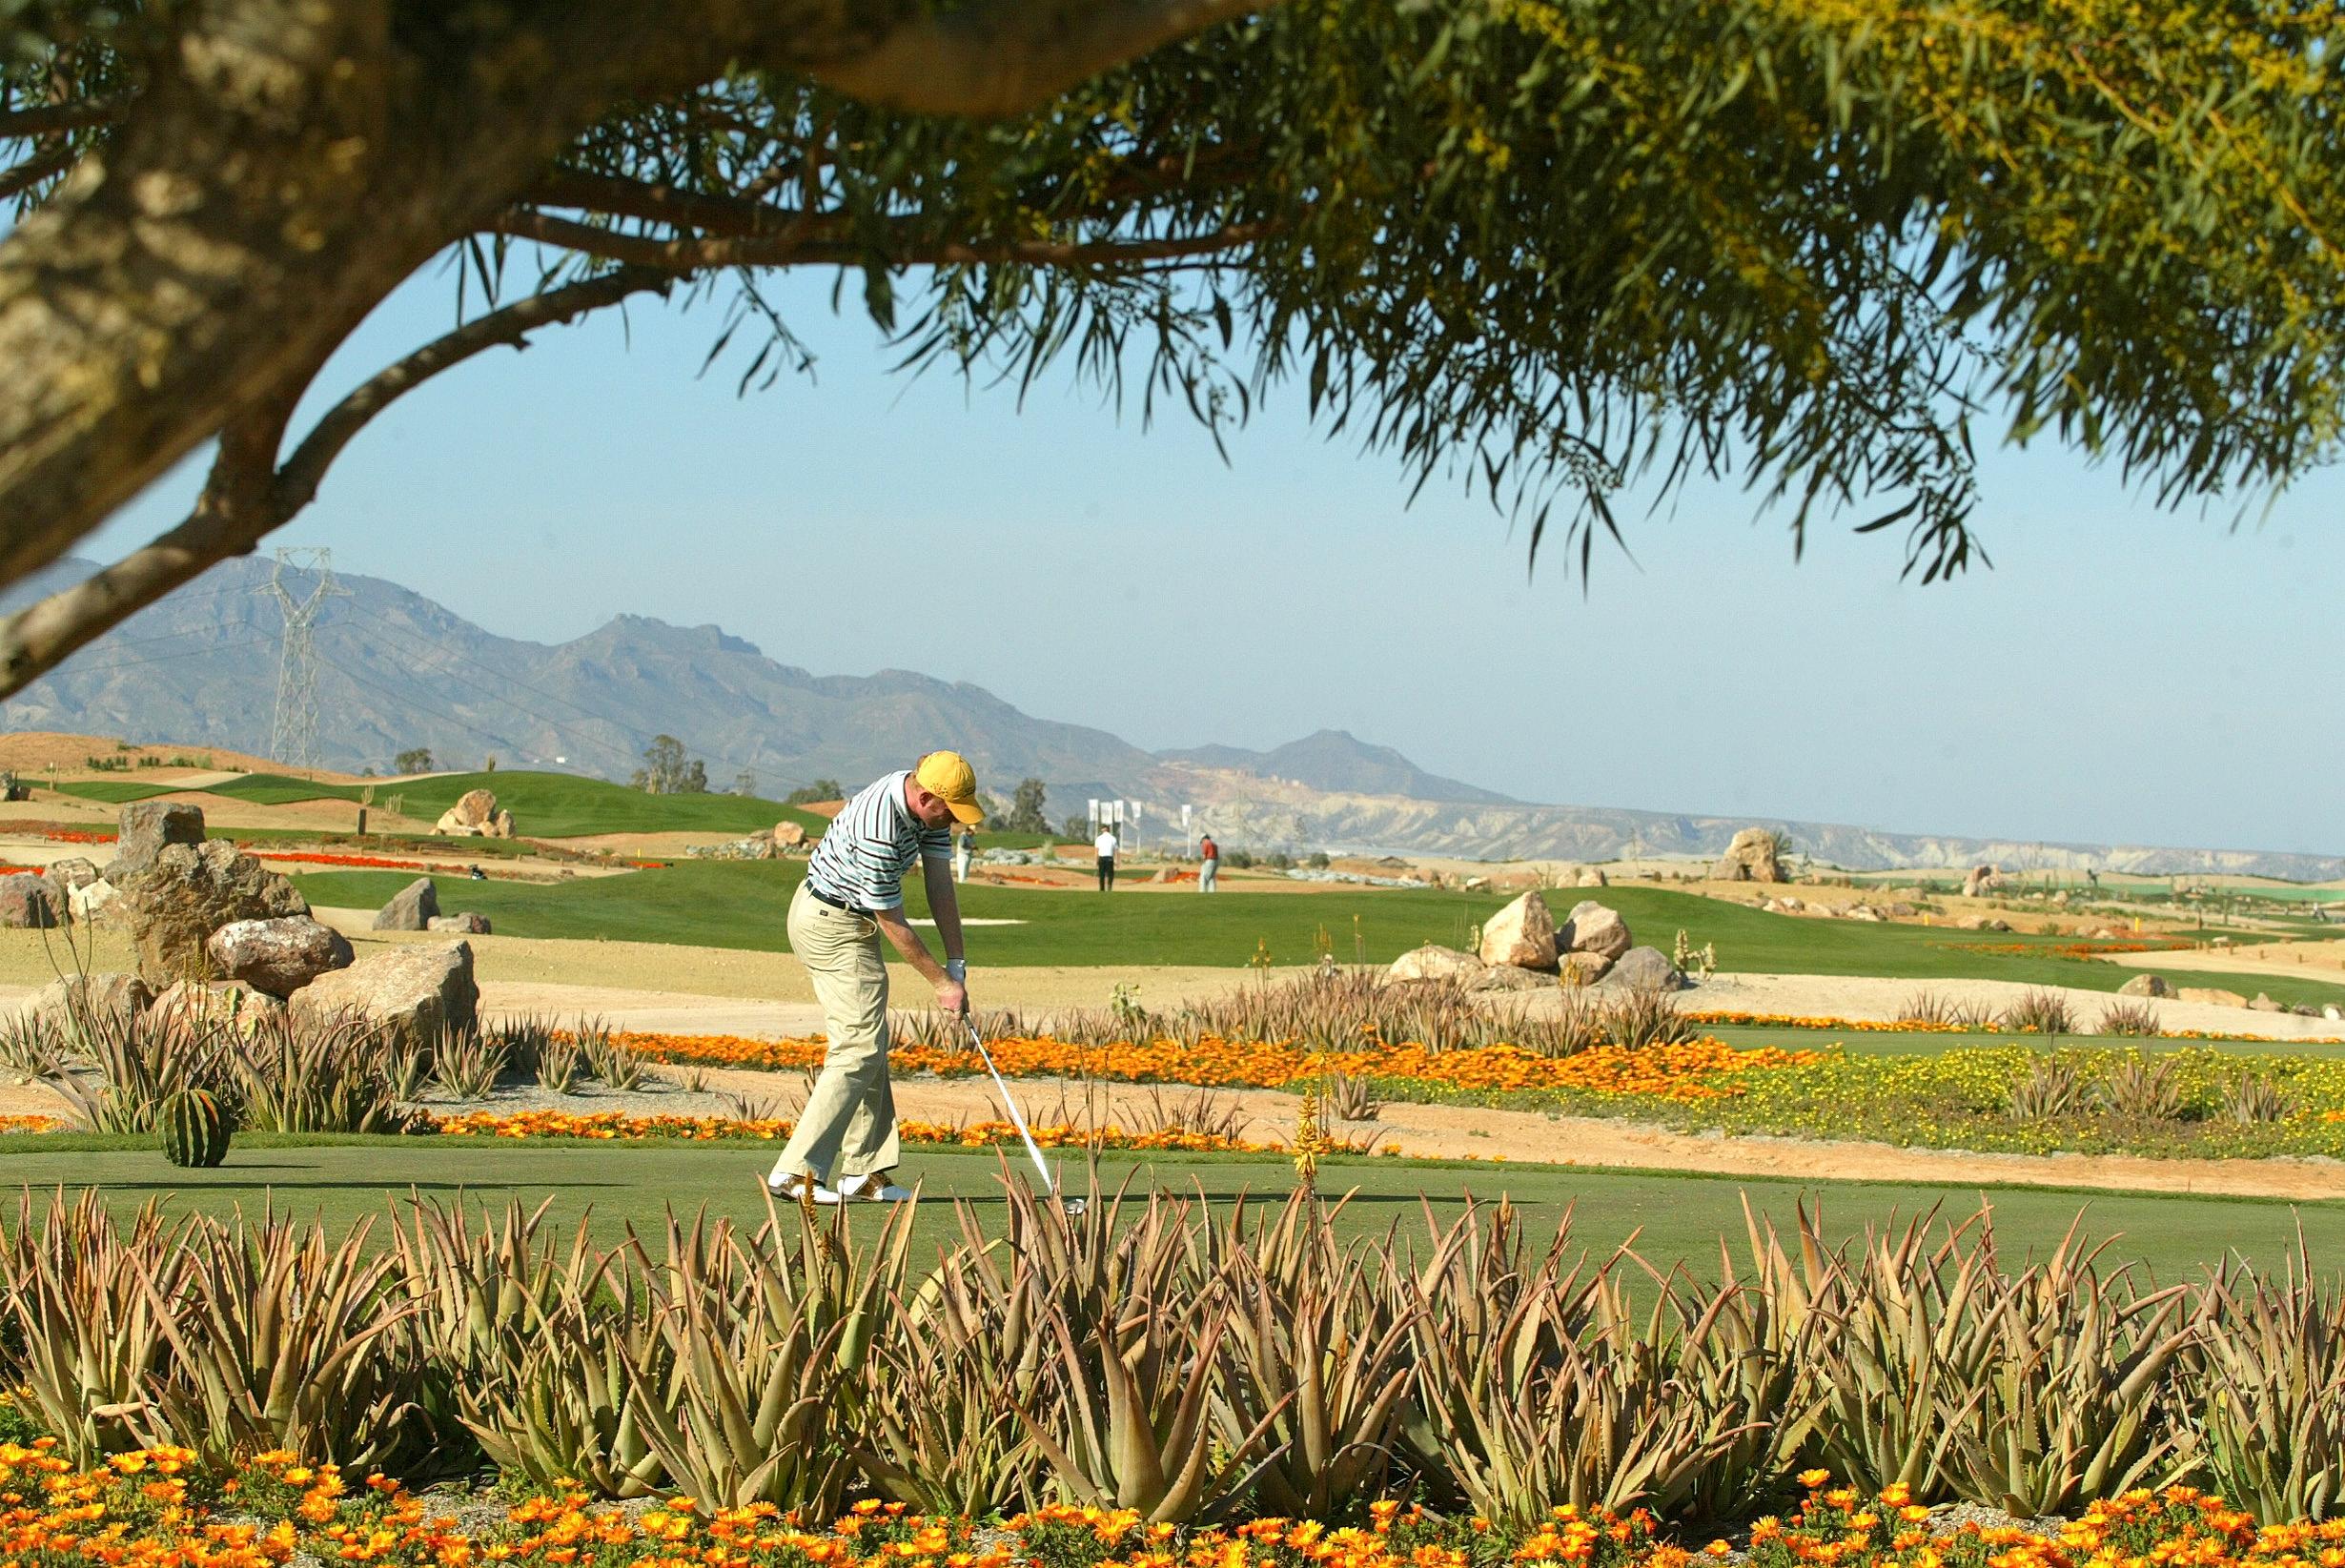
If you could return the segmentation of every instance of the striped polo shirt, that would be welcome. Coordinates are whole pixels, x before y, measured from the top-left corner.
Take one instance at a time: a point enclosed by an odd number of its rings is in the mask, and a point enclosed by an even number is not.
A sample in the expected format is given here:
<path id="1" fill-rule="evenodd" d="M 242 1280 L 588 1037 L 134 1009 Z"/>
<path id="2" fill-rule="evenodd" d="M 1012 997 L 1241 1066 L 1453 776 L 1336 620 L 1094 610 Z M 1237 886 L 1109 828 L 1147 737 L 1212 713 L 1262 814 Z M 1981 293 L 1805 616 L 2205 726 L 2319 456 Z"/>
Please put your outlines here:
<path id="1" fill-rule="evenodd" d="M 950 854 L 949 827 L 928 827 L 913 817 L 904 803 L 904 789 L 910 770 L 899 770 L 876 780 L 850 800 L 821 837 L 809 862 L 805 882 L 815 892 L 854 908 L 869 911 L 900 907 L 904 902 L 900 879 L 919 857 L 948 862 Z"/>

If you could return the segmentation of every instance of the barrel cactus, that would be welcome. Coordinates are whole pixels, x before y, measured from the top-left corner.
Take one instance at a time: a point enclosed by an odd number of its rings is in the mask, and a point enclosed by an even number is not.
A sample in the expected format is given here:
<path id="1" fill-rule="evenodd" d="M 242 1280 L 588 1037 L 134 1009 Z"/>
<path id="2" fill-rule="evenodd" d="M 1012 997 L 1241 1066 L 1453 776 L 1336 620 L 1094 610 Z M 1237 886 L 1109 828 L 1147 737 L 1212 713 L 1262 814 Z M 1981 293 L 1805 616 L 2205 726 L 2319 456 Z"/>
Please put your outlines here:
<path id="1" fill-rule="evenodd" d="M 202 1089 L 188 1089 L 173 1094 L 157 1111 L 156 1123 L 162 1151 L 169 1162 L 179 1167 L 207 1168 L 220 1166 L 229 1150 L 231 1138 L 229 1124 L 215 1097 Z"/>

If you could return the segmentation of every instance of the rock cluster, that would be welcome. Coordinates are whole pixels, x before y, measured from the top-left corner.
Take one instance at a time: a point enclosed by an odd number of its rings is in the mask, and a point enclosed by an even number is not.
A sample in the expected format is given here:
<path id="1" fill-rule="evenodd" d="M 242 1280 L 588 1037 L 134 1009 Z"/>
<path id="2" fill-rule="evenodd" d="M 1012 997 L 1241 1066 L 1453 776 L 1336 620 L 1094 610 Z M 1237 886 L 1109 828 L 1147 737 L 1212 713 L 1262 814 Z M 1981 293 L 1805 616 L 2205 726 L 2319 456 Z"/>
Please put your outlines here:
<path id="1" fill-rule="evenodd" d="M 1635 947 L 1629 927 L 1618 912 L 1593 900 L 1579 902 L 1560 924 L 1556 923 L 1540 892 L 1526 892 L 1483 924 L 1479 953 L 1470 953 L 1429 944 L 1401 956 L 1386 971 L 1394 982 L 1448 981 L 1476 989 L 1510 989 L 1541 985 L 1540 974 L 1553 971 L 1568 984 L 1677 989 L 1690 983 L 1659 949 Z"/>
<path id="2" fill-rule="evenodd" d="M 134 803 L 123 808 L 115 856 L 98 880 L 77 891 L 86 896 L 102 882 L 114 890 L 109 913 L 129 926 L 140 976 L 152 987 L 168 987 L 183 980 L 206 981 L 221 975 L 206 947 L 213 933 L 234 923 L 275 921 L 310 915 L 307 902 L 290 882 L 230 844 L 205 839 L 201 810 L 190 805 Z"/>
<path id="3" fill-rule="evenodd" d="M 2001 878 L 1995 866 L 1982 864 L 1974 866 L 1966 876 L 1963 888 L 1963 896 L 1972 898 L 1981 897 L 2001 886 Z"/>
<path id="4" fill-rule="evenodd" d="M 1709 878 L 1714 881 L 1781 883 L 1786 880 L 1778 858 L 1774 834 L 1765 828 L 1750 827 L 1737 832 L 1724 854 L 1712 867 Z"/>
<path id="5" fill-rule="evenodd" d="M 771 841 L 777 849 L 787 849 L 803 846 L 807 841 L 807 835 L 803 825 L 793 821 L 784 821 L 777 824 L 770 834 Z"/>
<path id="6" fill-rule="evenodd" d="M 514 837 L 514 820 L 510 811 L 499 807 L 495 793 L 485 788 L 476 788 L 463 794 L 435 824 L 434 833 L 445 836 L 479 836 L 508 839 Z"/>

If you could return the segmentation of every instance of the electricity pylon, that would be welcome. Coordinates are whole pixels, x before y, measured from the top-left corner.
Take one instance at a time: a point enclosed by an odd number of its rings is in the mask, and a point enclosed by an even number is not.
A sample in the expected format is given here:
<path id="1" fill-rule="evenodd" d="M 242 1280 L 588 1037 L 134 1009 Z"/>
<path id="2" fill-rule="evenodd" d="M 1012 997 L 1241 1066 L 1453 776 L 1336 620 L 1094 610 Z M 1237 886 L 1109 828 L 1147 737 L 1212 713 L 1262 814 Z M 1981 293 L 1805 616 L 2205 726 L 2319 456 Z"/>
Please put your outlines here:
<path id="1" fill-rule="evenodd" d="M 352 596 L 335 580 L 328 547 L 277 547 L 271 581 L 257 591 L 275 598 L 283 614 L 280 669 L 270 751 L 273 760 L 294 768 L 308 770 L 316 767 L 317 704 L 317 667 L 313 633 L 317 617 L 328 598 Z M 305 596 L 297 597 L 287 585 L 289 572 L 314 572 L 316 580 Z"/>

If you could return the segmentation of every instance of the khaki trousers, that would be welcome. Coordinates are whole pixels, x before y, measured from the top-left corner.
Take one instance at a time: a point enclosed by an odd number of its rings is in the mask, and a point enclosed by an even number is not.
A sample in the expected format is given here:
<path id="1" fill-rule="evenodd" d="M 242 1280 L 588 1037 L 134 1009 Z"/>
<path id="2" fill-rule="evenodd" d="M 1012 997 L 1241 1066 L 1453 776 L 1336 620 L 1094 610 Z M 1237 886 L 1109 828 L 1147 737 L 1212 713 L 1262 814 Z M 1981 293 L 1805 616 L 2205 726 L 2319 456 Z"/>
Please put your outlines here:
<path id="1" fill-rule="evenodd" d="M 782 1175 L 809 1174 L 832 1183 L 890 1169 L 900 1160 L 896 1120 L 888 1070 L 887 1016 L 887 980 L 877 924 L 867 916 L 842 910 L 815 898 L 802 882 L 791 902 L 785 925 L 791 947 L 807 970 L 826 1017 L 826 1058 L 774 1171 Z"/>

